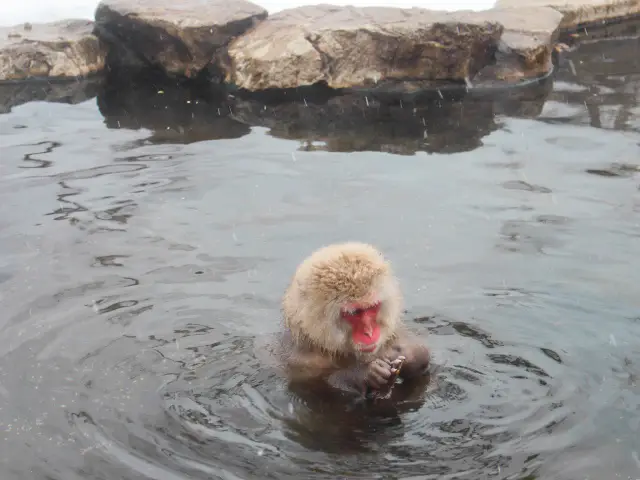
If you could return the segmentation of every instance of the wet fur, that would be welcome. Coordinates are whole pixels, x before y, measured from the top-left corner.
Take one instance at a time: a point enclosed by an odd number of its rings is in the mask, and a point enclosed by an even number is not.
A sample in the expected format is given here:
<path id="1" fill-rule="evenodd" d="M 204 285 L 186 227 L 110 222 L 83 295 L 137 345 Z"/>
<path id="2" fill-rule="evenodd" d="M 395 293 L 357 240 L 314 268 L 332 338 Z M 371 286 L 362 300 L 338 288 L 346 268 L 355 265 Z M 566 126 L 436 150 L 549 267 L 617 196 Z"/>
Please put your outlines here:
<path id="1" fill-rule="evenodd" d="M 299 265 L 284 295 L 282 302 L 282 311 L 286 328 L 281 340 L 281 347 L 288 370 L 290 380 L 327 379 L 335 386 L 348 389 L 355 384 L 369 362 L 382 356 L 397 357 L 400 344 L 410 352 L 413 347 L 409 341 L 401 319 L 403 301 L 399 284 L 393 273 L 390 265 L 378 250 L 367 244 L 351 242 L 326 246 L 314 252 Z M 381 331 L 377 349 L 369 353 L 357 351 L 352 343 L 350 327 L 341 317 L 341 306 L 348 302 L 356 302 L 367 305 L 381 300 L 381 307 L 377 320 Z M 339 382 L 331 382 L 331 375 L 340 372 Z M 407 373 L 412 372 L 410 363 L 407 367 Z M 378 294 L 376 299 L 372 293 Z"/>
<path id="2" fill-rule="evenodd" d="M 381 331 L 380 342 L 383 344 L 392 338 L 397 328 L 402 306 L 402 297 L 398 283 L 391 271 L 390 266 L 378 251 L 369 245 L 357 243 L 348 243 L 327 246 L 316 251 L 301 263 L 284 295 L 282 307 L 285 324 L 290 333 L 295 344 L 322 351 L 324 355 L 335 356 L 349 350 L 350 330 L 347 324 L 340 321 L 340 307 L 345 303 L 354 301 L 365 304 L 373 303 L 374 299 L 367 296 L 373 291 L 379 292 L 379 299 L 383 302 L 378 318 Z"/>

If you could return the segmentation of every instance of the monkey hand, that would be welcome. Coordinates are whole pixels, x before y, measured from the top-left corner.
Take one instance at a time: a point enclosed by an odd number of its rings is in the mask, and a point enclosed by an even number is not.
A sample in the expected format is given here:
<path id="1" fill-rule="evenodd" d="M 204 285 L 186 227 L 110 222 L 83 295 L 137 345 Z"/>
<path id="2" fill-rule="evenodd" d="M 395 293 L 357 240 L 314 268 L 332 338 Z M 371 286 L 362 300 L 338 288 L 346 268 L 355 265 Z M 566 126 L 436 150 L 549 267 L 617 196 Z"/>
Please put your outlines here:
<path id="1" fill-rule="evenodd" d="M 426 346 L 415 343 L 403 342 L 397 342 L 389 348 L 385 354 L 387 358 L 396 359 L 401 357 L 405 358 L 402 369 L 402 376 L 406 378 L 426 374 L 430 365 L 430 351 Z"/>
<path id="2" fill-rule="evenodd" d="M 392 361 L 386 358 L 378 358 L 369 363 L 365 375 L 365 384 L 372 389 L 379 390 L 389 385 L 395 378 L 398 372 L 397 367 L 404 361 L 404 357 L 400 356 Z"/>

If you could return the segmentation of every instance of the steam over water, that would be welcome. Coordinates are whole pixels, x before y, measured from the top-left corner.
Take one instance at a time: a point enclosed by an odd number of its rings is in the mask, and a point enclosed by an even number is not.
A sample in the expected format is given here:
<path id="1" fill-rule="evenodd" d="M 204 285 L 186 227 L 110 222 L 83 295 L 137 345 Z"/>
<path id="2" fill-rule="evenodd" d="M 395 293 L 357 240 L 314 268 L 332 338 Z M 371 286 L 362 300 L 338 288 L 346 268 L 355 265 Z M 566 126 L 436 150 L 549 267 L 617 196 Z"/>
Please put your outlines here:
<path id="1" fill-rule="evenodd" d="M 187 92 L 104 91 L 76 104 L 33 102 L 4 108 L 0 120 L 0 301 L 0 476 L 1 480 L 266 479 L 634 479 L 639 477 L 640 269 L 640 66 L 636 40 L 583 48 L 572 55 L 573 67 L 561 69 L 541 113 L 529 116 L 493 103 L 437 104 L 419 112 L 420 119 L 398 107 L 399 122 L 372 121 L 374 105 L 353 124 L 294 123 L 286 116 L 253 128 L 237 119 L 255 114 L 237 105 L 231 115 L 207 98 L 185 100 Z M 371 408 L 306 403 L 289 390 L 262 359 L 264 339 L 279 328 L 279 299 L 298 261 L 324 243 L 353 239 L 375 243 L 392 259 L 407 299 L 407 322 L 431 345 L 438 368 L 422 401 Z"/>

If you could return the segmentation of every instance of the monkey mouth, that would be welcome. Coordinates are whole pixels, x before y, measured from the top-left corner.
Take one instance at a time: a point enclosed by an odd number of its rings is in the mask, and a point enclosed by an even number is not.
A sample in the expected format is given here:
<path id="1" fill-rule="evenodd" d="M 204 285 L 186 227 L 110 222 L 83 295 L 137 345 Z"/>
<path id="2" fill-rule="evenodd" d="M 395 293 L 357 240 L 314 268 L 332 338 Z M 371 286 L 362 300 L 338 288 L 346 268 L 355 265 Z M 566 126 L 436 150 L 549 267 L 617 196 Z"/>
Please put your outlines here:
<path id="1" fill-rule="evenodd" d="M 356 344 L 356 348 L 360 351 L 366 353 L 370 353 L 375 351 L 377 347 L 377 343 L 373 343 L 371 344 Z"/>

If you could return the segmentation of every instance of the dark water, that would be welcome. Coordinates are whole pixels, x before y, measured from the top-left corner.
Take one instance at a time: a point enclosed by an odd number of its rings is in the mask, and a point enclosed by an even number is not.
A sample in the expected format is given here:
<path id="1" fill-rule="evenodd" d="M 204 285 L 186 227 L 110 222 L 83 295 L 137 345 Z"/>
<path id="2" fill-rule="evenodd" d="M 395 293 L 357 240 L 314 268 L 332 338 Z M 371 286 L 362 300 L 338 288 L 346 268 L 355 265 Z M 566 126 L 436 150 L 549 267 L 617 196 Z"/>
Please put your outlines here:
<path id="1" fill-rule="evenodd" d="M 431 479 L 640 479 L 640 299 L 640 58 L 637 40 L 582 47 L 563 66 L 546 101 L 456 104 L 422 117 L 394 109 L 399 121 L 370 120 L 366 108 L 359 123 L 334 117 L 312 105 L 295 120 L 277 111 L 234 104 L 231 117 L 200 98 L 172 110 L 182 93 L 166 92 L 150 98 L 134 91 L 117 96 L 105 91 L 97 99 L 58 95 L 63 103 L 15 102 L 0 119 L 0 295 L 0 477 L 4 480 L 338 478 Z M 440 367 L 422 402 L 375 411 L 317 411 L 299 401 L 255 355 L 254 344 L 279 328 L 279 298 L 297 262 L 320 244 L 348 239 L 374 242 L 392 258 L 407 298 L 407 320 L 429 342 Z"/>

